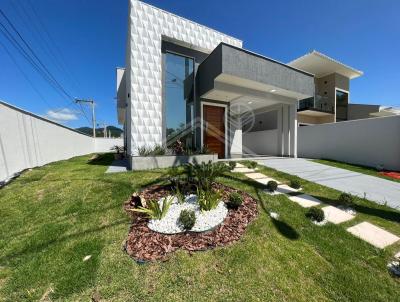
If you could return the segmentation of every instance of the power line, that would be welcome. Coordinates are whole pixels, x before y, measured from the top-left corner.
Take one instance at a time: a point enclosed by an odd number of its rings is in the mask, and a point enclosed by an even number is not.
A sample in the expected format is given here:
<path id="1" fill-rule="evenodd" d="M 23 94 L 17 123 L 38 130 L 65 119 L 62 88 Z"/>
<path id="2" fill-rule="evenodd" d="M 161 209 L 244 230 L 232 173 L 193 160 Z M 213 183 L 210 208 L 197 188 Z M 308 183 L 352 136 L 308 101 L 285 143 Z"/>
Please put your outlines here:
<path id="1" fill-rule="evenodd" d="M 46 99 L 35 86 L 23 70 L 18 63 L 11 53 L 7 48 L 5 44 L 3 44 L 0 40 L 0 44 L 4 49 L 13 62 L 24 77 L 28 82 L 33 89 L 38 95 L 42 101 L 46 103 L 50 110 L 52 108 Z"/>
<path id="2" fill-rule="evenodd" d="M 13 2 L 11 2 L 15 11 L 17 12 L 22 21 L 26 24 L 26 20 L 24 19 L 29 19 L 33 26 L 28 26 L 32 35 L 38 38 L 36 42 L 44 42 L 38 44 L 49 56 L 52 60 L 54 64 L 68 82 L 74 86 L 81 94 L 82 90 L 77 80 L 73 77 L 64 60 L 61 53 L 46 27 L 42 21 L 35 8 L 31 1 L 26 1 L 30 7 L 29 11 L 33 11 L 34 17 L 29 14 L 27 9 L 24 7 L 23 2 L 18 3 L 21 10 L 24 14 L 26 18 L 21 17 L 16 6 Z M 42 34 L 42 32 L 45 32 L 47 39 Z M 56 51 L 58 52 L 59 56 L 57 56 Z"/>
<path id="3" fill-rule="evenodd" d="M 77 106 L 74 101 L 76 101 L 57 80 L 43 63 L 34 51 L 29 45 L 4 12 L 0 8 L 0 13 L 6 20 L 8 24 L 18 36 L 25 46 L 30 52 L 34 58 L 33 58 L 16 39 L 2 22 L 0 22 L 0 31 L 6 38 L 17 50 L 43 78 L 46 81 L 54 88 L 56 92 L 60 94 L 63 97 L 70 101 L 70 102 L 67 106 L 74 104 Z M 81 110 L 84 116 L 90 125 L 90 122 L 86 115 L 86 113 L 81 106 Z M 23 72 L 22 68 L 17 64 L 16 60 L 12 56 L 12 59 L 19 69 Z M 23 73 L 25 78 L 33 85 L 25 73 Z M 34 88 L 36 92 L 37 92 L 41 95 L 38 90 Z M 60 110 L 52 112 L 59 112 L 64 109 L 60 109 Z M 5 50 L 9 53 L 8 49 Z"/>
<path id="4" fill-rule="evenodd" d="M 4 25 L 0 21 L 0 30 L 6 38 L 18 51 L 32 66 L 43 78 L 46 81 L 54 88 L 56 92 L 60 94 L 61 98 L 66 96 L 60 93 L 60 92 L 48 76 L 48 75 L 44 73 L 42 69 L 37 64 L 30 56 L 26 51 L 18 42 L 12 35 Z"/>
<path id="5" fill-rule="evenodd" d="M 0 8 L 0 13 L 6 20 L 10 26 L 18 36 L 24 44 L 32 54 L 40 65 L 42 66 L 45 71 L 54 82 L 60 89 L 65 95 L 71 99 L 74 99 L 55 78 L 43 63 L 38 57 L 31 47 L 29 45 L 22 36 L 2 10 Z"/>

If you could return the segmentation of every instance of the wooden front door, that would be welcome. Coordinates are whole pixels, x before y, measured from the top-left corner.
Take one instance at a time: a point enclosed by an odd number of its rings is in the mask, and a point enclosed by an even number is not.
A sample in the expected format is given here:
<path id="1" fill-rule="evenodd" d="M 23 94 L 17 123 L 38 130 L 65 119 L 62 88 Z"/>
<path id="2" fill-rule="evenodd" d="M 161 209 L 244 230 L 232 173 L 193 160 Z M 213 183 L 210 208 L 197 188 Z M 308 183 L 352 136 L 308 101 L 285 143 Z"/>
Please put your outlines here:
<path id="1" fill-rule="evenodd" d="M 203 105 L 203 121 L 204 119 L 203 127 L 203 143 L 208 149 L 214 153 L 217 153 L 219 158 L 225 158 L 225 107 L 216 106 L 208 105 Z"/>

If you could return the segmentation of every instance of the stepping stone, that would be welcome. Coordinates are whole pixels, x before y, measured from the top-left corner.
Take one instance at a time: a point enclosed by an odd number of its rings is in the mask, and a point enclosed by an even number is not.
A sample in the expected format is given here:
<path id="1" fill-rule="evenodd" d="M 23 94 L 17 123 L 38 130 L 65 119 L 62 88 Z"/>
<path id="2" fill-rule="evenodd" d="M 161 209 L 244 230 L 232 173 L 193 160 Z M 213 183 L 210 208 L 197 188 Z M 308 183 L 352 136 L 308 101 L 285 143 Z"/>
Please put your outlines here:
<path id="1" fill-rule="evenodd" d="M 305 194 L 301 194 L 301 195 L 294 196 L 290 196 L 289 199 L 296 203 L 305 208 L 307 208 L 321 204 L 321 201 L 309 195 Z"/>
<path id="2" fill-rule="evenodd" d="M 283 194 L 295 193 L 299 191 L 300 190 L 302 189 L 300 188 L 301 189 L 296 189 L 291 187 L 287 185 L 279 185 L 277 191 Z"/>
<path id="3" fill-rule="evenodd" d="M 263 191 L 270 195 L 274 195 L 285 194 L 294 193 L 298 191 L 298 189 L 291 188 L 290 186 L 286 185 L 279 185 L 277 189 L 273 192 L 271 192 L 268 190 L 267 189 Z"/>
<path id="4" fill-rule="evenodd" d="M 245 166 L 243 164 L 237 163 L 236 164 L 236 168 L 244 168 Z"/>
<path id="5" fill-rule="evenodd" d="M 253 172 L 255 173 L 246 173 L 245 176 L 249 177 L 247 178 L 255 179 L 266 178 L 266 175 L 265 175 L 261 173 Z"/>
<path id="6" fill-rule="evenodd" d="M 281 183 L 272 178 L 268 177 L 265 175 L 261 173 L 254 172 L 252 173 L 246 173 L 245 176 L 254 180 L 262 184 L 266 184 L 265 185 L 270 181 L 274 181 L 279 184 Z"/>
<path id="7" fill-rule="evenodd" d="M 241 173 L 250 173 L 255 171 L 252 169 L 250 169 L 246 167 L 235 167 L 232 172 Z"/>
<path id="8" fill-rule="evenodd" d="M 354 216 L 348 213 L 333 206 L 327 206 L 321 209 L 324 211 L 325 217 L 326 220 L 332 223 L 337 224 L 344 223 L 342 222 L 348 221 L 354 218 Z"/>
<path id="9" fill-rule="evenodd" d="M 366 222 L 361 223 L 347 229 L 347 231 L 365 241 L 378 248 L 383 248 L 394 243 L 400 239 L 399 237 L 389 232 L 370 223 Z"/>
<path id="10" fill-rule="evenodd" d="M 400 260 L 400 252 L 396 253 L 398 254 L 395 254 L 394 258 L 395 256 L 395 258 Z"/>

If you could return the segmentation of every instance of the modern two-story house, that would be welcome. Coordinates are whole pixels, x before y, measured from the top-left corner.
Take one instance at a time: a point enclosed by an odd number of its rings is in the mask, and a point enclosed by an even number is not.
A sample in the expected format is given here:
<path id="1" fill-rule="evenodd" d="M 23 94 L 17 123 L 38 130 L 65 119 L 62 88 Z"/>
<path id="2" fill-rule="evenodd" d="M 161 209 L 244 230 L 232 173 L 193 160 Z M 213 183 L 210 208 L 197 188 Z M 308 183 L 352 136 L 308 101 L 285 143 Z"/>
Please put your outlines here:
<path id="1" fill-rule="evenodd" d="M 161 145 L 171 145 L 178 139 L 184 143 L 187 148 L 198 150 L 205 146 L 221 158 L 228 158 L 250 153 L 258 153 L 252 150 L 252 142 L 246 146 L 243 141 L 243 133 L 259 129 L 271 129 L 275 133 L 264 139 L 263 143 L 268 145 L 272 155 L 297 157 L 297 110 L 299 100 L 313 97 L 315 93 L 314 77 L 311 73 L 252 52 L 242 48 L 242 41 L 137 0 L 130 0 L 129 5 L 129 18 L 125 68 L 117 68 L 117 102 L 119 123 L 124 125 L 127 153 L 130 157 L 138 155 L 140 148 Z"/>
<path id="2" fill-rule="evenodd" d="M 252 155 L 297 156 L 297 126 L 336 122 L 393 114 L 379 105 L 350 104 L 350 81 L 361 76 L 362 72 L 316 51 L 307 54 L 286 64 L 244 49 L 240 40 L 137 0 L 129 0 L 128 34 L 126 49 L 126 67 L 117 69 L 117 96 L 118 122 L 124 126 L 125 144 L 129 158 L 140 155 L 140 149 L 158 146 L 171 147 L 178 141 L 187 149 L 198 151 L 205 147 L 220 158 L 232 158 Z"/>

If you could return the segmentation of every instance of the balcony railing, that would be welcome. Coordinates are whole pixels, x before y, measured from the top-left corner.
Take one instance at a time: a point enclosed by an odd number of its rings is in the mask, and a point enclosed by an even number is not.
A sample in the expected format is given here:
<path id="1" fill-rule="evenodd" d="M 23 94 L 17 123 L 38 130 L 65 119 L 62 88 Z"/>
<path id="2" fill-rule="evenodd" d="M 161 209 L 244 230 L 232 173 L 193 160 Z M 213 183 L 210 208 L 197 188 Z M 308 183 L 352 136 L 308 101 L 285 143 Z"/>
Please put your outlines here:
<path id="1" fill-rule="evenodd" d="M 329 101 L 327 97 L 324 97 L 317 95 L 313 97 L 305 99 L 299 101 L 299 110 L 315 110 L 328 113 L 334 113 L 334 107 Z"/>

